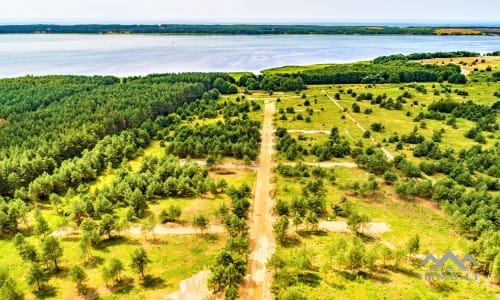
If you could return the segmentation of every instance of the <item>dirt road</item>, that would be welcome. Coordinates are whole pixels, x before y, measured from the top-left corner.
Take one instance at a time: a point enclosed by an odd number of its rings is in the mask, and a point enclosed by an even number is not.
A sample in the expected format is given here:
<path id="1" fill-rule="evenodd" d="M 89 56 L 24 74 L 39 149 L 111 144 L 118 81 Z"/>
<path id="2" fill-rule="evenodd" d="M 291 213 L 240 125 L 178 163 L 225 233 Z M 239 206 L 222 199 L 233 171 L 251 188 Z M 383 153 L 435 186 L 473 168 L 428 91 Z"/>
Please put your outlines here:
<path id="1" fill-rule="evenodd" d="M 303 165 L 310 166 L 316 166 L 324 168 L 339 168 L 337 167 L 344 168 L 356 168 L 357 166 L 358 165 L 352 162 L 336 162 L 324 161 L 322 162 L 302 162 Z M 292 162 L 286 162 L 282 165 L 294 166 L 298 163 Z"/>
<path id="2" fill-rule="evenodd" d="M 272 277 L 267 271 L 266 266 L 267 261 L 274 252 L 276 247 L 274 238 L 272 225 L 274 220 L 272 213 L 273 201 L 269 195 L 274 188 L 270 181 L 274 165 L 272 160 L 273 154 L 273 127 L 272 122 L 275 111 L 275 105 L 273 102 L 265 103 L 263 127 L 261 134 L 262 139 L 256 181 L 254 199 L 249 223 L 250 229 L 250 242 L 251 252 L 249 260 L 249 264 L 248 273 L 240 290 L 240 299 L 272 299 L 274 298 L 270 290 Z"/>

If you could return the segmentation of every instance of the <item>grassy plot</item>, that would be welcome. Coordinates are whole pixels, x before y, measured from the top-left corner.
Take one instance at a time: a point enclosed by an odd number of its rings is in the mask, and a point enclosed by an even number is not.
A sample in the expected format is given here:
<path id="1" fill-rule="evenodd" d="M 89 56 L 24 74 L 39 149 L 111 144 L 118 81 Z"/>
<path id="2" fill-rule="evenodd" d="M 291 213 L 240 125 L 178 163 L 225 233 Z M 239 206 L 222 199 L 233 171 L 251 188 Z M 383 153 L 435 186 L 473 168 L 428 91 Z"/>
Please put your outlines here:
<path id="1" fill-rule="evenodd" d="M 296 73 L 308 70 L 314 70 L 319 69 L 333 65 L 331 64 L 312 64 L 314 65 L 294 66 L 286 66 L 274 68 L 267 69 L 260 71 L 264 74 L 269 75 L 277 74 L 290 73 Z"/>
<path id="2" fill-rule="evenodd" d="M 496 291 L 486 288 L 483 282 L 469 282 L 465 280 L 429 282 L 419 277 L 426 270 L 418 266 L 417 262 L 403 257 L 396 268 L 394 259 L 389 259 L 384 263 L 381 258 L 377 260 L 372 270 L 362 269 L 356 276 L 335 257 L 341 253 L 331 252 L 331 248 L 341 236 L 348 241 L 352 238 L 354 234 L 322 231 L 315 234 L 299 230 L 298 235 L 290 224 L 292 242 L 285 246 L 278 246 L 277 255 L 284 259 L 289 274 L 293 274 L 295 265 L 309 261 L 311 265 L 300 270 L 297 280 L 285 289 L 282 285 L 287 279 L 283 272 L 275 281 L 275 292 L 282 297 L 297 297 L 301 295 L 307 299 L 475 299 L 491 299 Z M 408 239 L 418 233 L 420 240 L 420 247 L 418 254 L 432 253 L 440 256 L 450 249 L 460 255 L 466 254 L 467 242 L 455 230 L 454 224 L 450 218 L 432 204 L 420 199 L 406 200 L 398 198 L 391 186 L 380 184 L 380 189 L 363 197 L 358 196 L 348 188 L 356 182 L 362 183 L 366 181 L 369 175 L 363 170 L 358 169 L 336 168 L 335 173 L 338 185 L 331 185 L 325 182 L 327 215 L 332 215 L 331 206 L 339 203 L 341 197 L 345 195 L 359 214 L 368 216 L 371 222 L 386 223 L 391 231 L 377 235 L 395 248 L 405 248 Z M 302 185 L 313 178 L 286 178 L 278 175 L 276 199 L 288 201 L 302 194 Z M 385 246 L 378 240 L 365 236 L 361 238 L 366 249 L 374 249 L 380 254 Z M 338 216 L 335 221 L 347 221 Z"/>

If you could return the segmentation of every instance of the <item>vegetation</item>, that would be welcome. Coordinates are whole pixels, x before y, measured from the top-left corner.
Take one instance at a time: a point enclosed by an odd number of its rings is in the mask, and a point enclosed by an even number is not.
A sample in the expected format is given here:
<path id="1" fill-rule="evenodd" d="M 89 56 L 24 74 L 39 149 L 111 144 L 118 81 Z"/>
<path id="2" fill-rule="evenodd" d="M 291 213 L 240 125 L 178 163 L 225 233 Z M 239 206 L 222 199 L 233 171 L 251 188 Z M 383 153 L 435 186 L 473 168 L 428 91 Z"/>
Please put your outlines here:
<path id="1" fill-rule="evenodd" d="M 276 100 L 276 189 L 271 196 L 276 199 L 274 231 L 278 246 L 268 265 L 274 276 L 273 291 L 278 299 L 320 299 L 333 294 L 346 298 L 473 298 L 494 296 L 492 289 L 460 280 L 450 283 L 423 281 L 418 263 L 422 254 L 442 255 L 450 248 L 462 256 L 469 252 L 480 264 L 474 268 L 492 282 L 499 282 L 499 203 L 500 177 L 498 109 L 498 88 L 494 82 L 500 66 L 473 53 L 451 52 L 377 58 L 375 62 L 307 68 L 299 73 L 254 75 L 240 73 L 237 81 L 225 73 L 161 74 L 129 78 L 68 76 L 26 77 L 0 80 L 0 250 L 0 299 L 16 299 L 33 292 L 36 297 L 71 298 L 149 298 L 175 290 L 180 281 L 208 267 L 211 272 L 208 285 L 219 296 L 235 300 L 248 267 L 250 244 L 247 220 L 251 204 L 255 160 L 259 152 L 262 103 Z M 465 60 L 461 66 L 481 68 L 464 78 L 454 60 Z M 169 235 L 169 230 L 191 230 L 196 227 L 195 235 Z M 426 65 L 411 60 L 443 60 L 444 64 Z M 225 233 L 212 233 L 217 224 L 224 225 Z M 314 82 L 336 85 L 310 85 Z"/>

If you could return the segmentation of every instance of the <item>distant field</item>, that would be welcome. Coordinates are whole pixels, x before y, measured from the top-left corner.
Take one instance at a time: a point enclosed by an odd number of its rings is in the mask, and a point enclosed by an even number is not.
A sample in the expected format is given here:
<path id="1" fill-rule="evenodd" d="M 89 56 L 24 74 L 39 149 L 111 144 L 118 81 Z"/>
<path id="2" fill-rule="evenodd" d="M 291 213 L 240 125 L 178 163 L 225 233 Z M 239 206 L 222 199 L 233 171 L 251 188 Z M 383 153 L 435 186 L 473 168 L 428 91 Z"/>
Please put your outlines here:
<path id="1" fill-rule="evenodd" d="M 466 28 L 438 28 L 440 29 L 436 29 L 435 32 L 438 35 L 452 35 L 456 34 L 463 35 L 475 35 L 480 34 L 483 32 L 481 31 L 476 29 Z"/>

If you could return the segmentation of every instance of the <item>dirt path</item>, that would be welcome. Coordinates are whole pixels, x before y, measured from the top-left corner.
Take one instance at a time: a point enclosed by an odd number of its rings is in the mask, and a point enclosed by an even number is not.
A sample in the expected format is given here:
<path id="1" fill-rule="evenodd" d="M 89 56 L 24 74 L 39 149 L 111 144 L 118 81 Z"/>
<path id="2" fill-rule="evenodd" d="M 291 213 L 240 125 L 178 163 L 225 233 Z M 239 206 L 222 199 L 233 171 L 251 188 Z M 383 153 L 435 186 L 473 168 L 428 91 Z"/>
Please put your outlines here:
<path id="1" fill-rule="evenodd" d="M 168 223 L 164 225 L 158 225 L 154 228 L 154 232 L 150 231 L 146 233 L 148 237 L 153 234 L 158 235 L 190 235 L 199 234 L 200 230 L 191 226 L 186 226 L 173 223 Z M 62 238 L 63 237 L 80 234 L 80 230 L 67 226 L 52 232 L 51 236 Z M 139 235 L 144 235 L 140 225 L 135 224 L 126 229 L 120 232 L 120 234 Z M 202 233 L 216 234 L 220 234 L 225 233 L 225 228 L 221 225 L 209 225 Z"/>
<path id="2" fill-rule="evenodd" d="M 471 71 L 462 66 L 461 67 L 461 74 L 465 75 L 463 76 L 467 76 L 469 75 Z"/>
<path id="3" fill-rule="evenodd" d="M 273 202 L 270 196 L 271 191 L 274 189 L 274 185 L 270 183 L 272 172 L 274 165 L 272 161 L 273 151 L 273 128 L 272 121 L 275 110 L 275 105 L 273 101 L 265 104 L 263 127 L 261 132 L 262 140 L 255 188 L 253 205 L 249 222 L 250 228 L 250 243 L 251 251 L 249 261 L 248 273 L 240 290 L 240 299 L 272 299 L 274 298 L 270 290 L 272 277 L 267 271 L 266 266 L 267 261 L 274 252 L 276 247 L 274 238 L 272 225 L 275 219 L 272 214 Z"/>
<path id="4" fill-rule="evenodd" d="M 323 162 L 302 162 L 303 165 L 310 166 L 318 166 L 324 168 L 335 168 L 339 167 L 344 168 L 356 168 L 357 166 L 358 165 L 352 162 L 335 162 L 325 161 Z M 294 166 L 298 163 L 295 162 L 284 162 L 283 165 Z"/>
<path id="5" fill-rule="evenodd" d="M 184 226 L 176 224 L 168 224 L 166 225 L 158 225 L 154 228 L 154 232 L 151 231 L 146 233 L 148 236 L 153 234 L 158 235 L 190 235 L 199 234 L 200 230 L 191 226 Z M 219 225 L 209 225 L 202 233 L 216 234 L 220 234 L 225 232 L 224 226 Z M 141 225 L 133 225 L 123 232 L 126 234 L 137 235 L 142 235 L 145 233 L 141 229 Z"/>
<path id="6" fill-rule="evenodd" d="M 331 132 L 327 130 L 287 130 L 288 133 L 296 133 L 313 134 L 330 134 Z"/>
<path id="7" fill-rule="evenodd" d="M 207 285 L 208 279 L 210 275 L 210 271 L 202 271 L 187 279 L 183 280 L 179 283 L 179 290 L 173 293 L 165 296 L 167 299 L 176 300 L 185 300 L 200 299 L 200 300 L 209 298 L 211 294 Z"/>
<path id="8" fill-rule="evenodd" d="M 358 123 L 354 117 L 349 113 L 348 112 L 344 112 L 344 108 L 333 98 L 330 95 L 326 94 L 325 95 L 332 101 L 355 125 L 363 132 L 367 131 L 366 130 L 362 125 Z M 384 153 L 387 158 L 392 161 L 394 159 L 394 155 L 382 146 L 381 149 Z M 371 141 L 375 144 L 379 144 L 378 143 L 374 137 L 370 137 Z"/>

